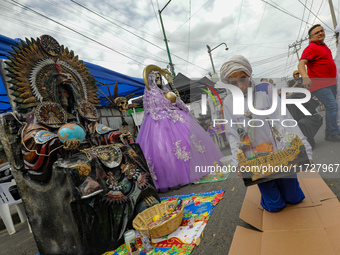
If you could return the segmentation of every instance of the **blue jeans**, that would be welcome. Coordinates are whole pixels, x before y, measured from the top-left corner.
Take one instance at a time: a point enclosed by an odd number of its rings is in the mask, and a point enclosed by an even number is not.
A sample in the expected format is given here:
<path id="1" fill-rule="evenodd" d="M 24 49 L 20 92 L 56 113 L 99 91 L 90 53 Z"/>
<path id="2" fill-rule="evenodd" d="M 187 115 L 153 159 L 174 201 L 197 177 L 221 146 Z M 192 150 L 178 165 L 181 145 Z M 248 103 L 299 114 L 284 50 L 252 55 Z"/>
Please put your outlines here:
<path id="1" fill-rule="evenodd" d="M 296 204 L 301 202 L 305 198 L 304 194 L 299 185 L 296 173 L 285 178 L 281 178 L 262 183 L 258 184 L 261 194 L 261 206 L 268 211 L 273 212 L 277 212 L 281 210 L 285 207 L 287 203 L 290 204 Z"/>
<path id="2" fill-rule="evenodd" d="M 338 105 L 336 99 L 336 89 L 337 91 L 336 84 L 332 86 L 326 87 L 315 91 L 311 93 L 313 95 L 311 96 L 316 96 L 321 103 L 325 106 L 326 112 L 325 116 L 326 122 L 326 135 L 333 134 L 340 134 L 340 132 L 339 128 L 337 124 L 337 115 Z"/>

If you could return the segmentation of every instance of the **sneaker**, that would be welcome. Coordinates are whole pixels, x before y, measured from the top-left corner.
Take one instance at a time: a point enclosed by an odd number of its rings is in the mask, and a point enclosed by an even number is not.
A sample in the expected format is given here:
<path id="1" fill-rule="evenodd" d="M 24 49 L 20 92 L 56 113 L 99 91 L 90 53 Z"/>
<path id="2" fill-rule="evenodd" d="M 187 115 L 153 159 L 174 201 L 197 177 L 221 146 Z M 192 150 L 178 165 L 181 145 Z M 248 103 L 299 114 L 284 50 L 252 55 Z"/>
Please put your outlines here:
<path id="1" fill-rule="evenodd" d="M 340 135 L 338 134 L 326 134 L 325 139 L 325 140 L 333 142 L 340 142 Z"/>

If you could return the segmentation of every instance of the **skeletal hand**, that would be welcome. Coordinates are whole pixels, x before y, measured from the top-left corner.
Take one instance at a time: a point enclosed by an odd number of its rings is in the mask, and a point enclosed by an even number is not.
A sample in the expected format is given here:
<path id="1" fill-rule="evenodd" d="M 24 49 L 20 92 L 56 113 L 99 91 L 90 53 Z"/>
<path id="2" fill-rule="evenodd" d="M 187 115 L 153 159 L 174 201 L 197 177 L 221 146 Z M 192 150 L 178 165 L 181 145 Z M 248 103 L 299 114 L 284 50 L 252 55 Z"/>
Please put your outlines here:
<path id="1" fill-rule="evenodd" d="M 132 135 L 129 133 L 125 133 L 127 134 L 123 134 L 119 136 L 121 141 L 123 144 L 128 140 L 132 140 Z"/>

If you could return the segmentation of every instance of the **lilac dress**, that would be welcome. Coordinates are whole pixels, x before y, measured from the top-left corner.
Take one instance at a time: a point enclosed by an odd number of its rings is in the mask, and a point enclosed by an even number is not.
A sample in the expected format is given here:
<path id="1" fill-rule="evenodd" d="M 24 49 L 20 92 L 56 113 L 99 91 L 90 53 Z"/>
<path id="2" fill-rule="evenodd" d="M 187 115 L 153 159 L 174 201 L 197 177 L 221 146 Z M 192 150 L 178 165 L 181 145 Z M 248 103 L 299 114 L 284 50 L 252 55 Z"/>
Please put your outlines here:
<path id="1" fill-rule="evenodd" d="M 162 192 L 182 186 L 198 180 L 207 174 L 208 166 L 213 166 L 214 162 L 218 162 L 223 155 L 208 134 L 197 122 L 191 115 L 188 109 L 182 101 L 178 99 L 174 105 L 164 96 L 164 92 L 169 90 L 163 85 L 163 90 L 159 89 L 155 82 L 156 72 L 151 72 L 148 78 L 150 90 L 146 88 L 144 94 L 144 119 L 139 132 L 136 142 L 140 144 L 149 167 L 152 177 L 157 189 Z"/>

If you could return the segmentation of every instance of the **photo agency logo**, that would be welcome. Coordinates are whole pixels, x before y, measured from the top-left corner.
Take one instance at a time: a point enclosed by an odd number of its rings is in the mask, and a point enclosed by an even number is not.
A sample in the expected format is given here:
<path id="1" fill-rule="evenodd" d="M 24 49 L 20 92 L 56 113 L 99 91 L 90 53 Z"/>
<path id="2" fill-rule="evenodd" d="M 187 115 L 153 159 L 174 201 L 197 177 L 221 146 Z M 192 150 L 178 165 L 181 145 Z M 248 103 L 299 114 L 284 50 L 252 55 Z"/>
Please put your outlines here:
<path id="1" fill-rule="evenodd" d="M 281 99 L 280 103 L 281 113 L 280 111 L 281 116 L 287 116 L 287 105 L 291 104 L 296 106 L 304 115 L 313 115 L 302 105 L 307 102 L 311 99 L 311 93 L 307 89 L 303 88 L 293 88 L 285 87 L 281 89 Z M 216 83 L 215 88 L 218 89 L 225 89 L 230 91 L 232 95 L 233 99 L 233 115 L 243 115 L 245 111 L 244 107 L 245 103 L 245 98 L 243 92 L 237 87 L 233 85 L 221 83 Z M 277 110 L 279 99 L 278 90 L 275 88 L 272 89 L 272 106 L 268 109 L 256 109 L 253 104 L 253 87 L 248 89 L 248 95 L 252 95 L 247 97 L 247 102 L 249 111 L 255 115 L 262 116 L 267 116 L 273 113 Z M 213 119 L 213 126 L 221 124 L 229 124 L 231 127 L 236 124 L 243 125 L 244 127 L 248 125 L 252 127 L 261 127 L 264 125 L 264 121 L 260 119 L 253 118 L 248 120 L 247 124 L 245 120 L 243 122 L 239 122 L 235 123 L 231 118 L 230 120 L 224 119 Z M 273 125 L 274 121 L 279 121 L 283 127 L 293 127 L 297 126 L 297 121 L 293 119 L 285 119 L 281 120 L 277 119 L 265 119 Z M 207 115 L 207 94 L 201 94 L 201 105 L 202 115 Z M 301 93 L 306 96 L 302 98 L 287 98 L 287 94 L 291 94 L 292 93 Z M 218 98 L 220 101 L 220 97 L 215 89 L 213 92 Z M 210 92 L 208 95 L 215 101 L 213 96 Z"/>

